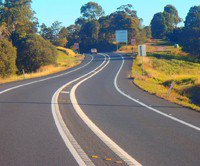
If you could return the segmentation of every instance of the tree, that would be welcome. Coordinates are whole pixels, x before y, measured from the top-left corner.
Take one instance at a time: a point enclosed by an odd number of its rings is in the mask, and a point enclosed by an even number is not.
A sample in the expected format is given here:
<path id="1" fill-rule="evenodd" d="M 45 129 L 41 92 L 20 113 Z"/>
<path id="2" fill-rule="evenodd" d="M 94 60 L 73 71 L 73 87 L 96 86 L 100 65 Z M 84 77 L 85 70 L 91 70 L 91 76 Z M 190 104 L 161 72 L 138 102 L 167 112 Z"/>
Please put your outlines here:
<path id="1" fill-rule="evenodd" d="M 193 6 L 195 7 L 191 7 L 188 14 L 187 14 L 185 22 L 185 27 L 191 28 L 194 27 L 200 27 L 200 6 Z"/>
<path id="2" fill-rule="evenodd" d="M 86 18 L 80 17 L 77 19 L 76 18 L 75 25 L 79 27 L 80 27 L 86 23 L 87 21 L 84 19 Z"/>
<path id="3" fill-rule="evenodd" d="M 172 17 L 173 21 L 172 19 L 172 25 L 174 28 L 178 26 L 176 25 L 182 21 L 183 20 L 179 17 L 177 9 L 172 5 L 166 5 L 164 8 L 164 12 L 169 13 Z"/>
<path id="4" fill-rule="evenodd" d="M 31 72 L 35 71 L 42 66 L 51 64 L 55 64 L 55 63 L 57 52 L 56 48 L 48 41 L 43 39 L 40 35 L 35 34 L 33 35 L 26 36 L 28 37 L 22 41 L 21 42 L 19 48 L 18 46 L 17 66 L 20 71 L 23 69 L 27 72 Z"/>
<path id="5" fill-rule="evenodd" d="M 17 48 L 13 47 L 12 43 L 7 40 L 8 39 L 1 39 L 0 42 L 0 77 L 4 77 L 8 76 L 12 74 L 16 71 L 16 49 Z"/>
<path id="6" fill-rule="evenodd" d="M 133 9 L 133 5 L 129 4 L 125 5 L 123 5 L 118 8 L 117 7 L 117 12 L 123 12 L 130 16 L 134 18 L 138 18 L 137 15 L 137 14 L 136 10 Z"/>
<path id="7" fill-rule="evenodd" d="M 104 10 L 102 8 L 98 3 L 92 2 L 88 2 L 88 3 L 82 6 L 81 9 L 81 13 L 84 19 L 85 18 L 86 20 L 90 20 L 97 19 L 105 14 Z"/>
<path id="8" fill-rule="evenodd" d="M 54 21 L 50 27 L 48 27 L 43 23 L 40 27 L 40 32 L 39 32 L 42 37 L 46 40 L 49 40 L 52 44 L 57 45 L 59 45 L 59 41 L 60 43 L 61 41 L 63 46 L 63 42 L 64 40 L 60 38 L 61 36 L 62 35 L 58 33 L 62 33 L 61 31 L 63 27 L 61 25 L 62 23 L 58 21 L 55 21 L 55 23 Z"/>
<path id="9" fill-rule="evenodd" d="M 157 13 L 154 15 L 152 21 L 151 19 L 151 23 L 152 37 L 155 38 L 164 38 L 167 30 L 167 27 L 165 23 L 165 17 L 164 19 L 163 13 L 159 12 L 160 13 Z"/>
<path id="10" fill-rule="evenodd" d="M 70 47 L 69 48 L 73 46 L 75 42 L 76 43 L 80 42 L 79 35 L 80 27 L 76 25 L 73 24 L 67 27 L 68 35 L 67 39 L 68 41 L 66 47 Z"/>
<path id="11" fill-rule="evenodd" d="M 53 39 L 53 33 L 51 28 L 46 26 L 43 22 L 41 26 L 40 25 L 40 30 L 39 34 L 46 40 L 52 41 Z"/>
<path id="12" fill-rule="evenodd" d="M 0 40 L 4 39 L 8 39 L 11 34 L 11 33 L 8 28 L 7 28 L 5 23 L 4 22 L 1 26 L 0 24 Z"/>
<path id="13" fill-rule="evenodd" d="M 81 42 L 87 44 L 85 43 L 89 44 L 93 44 L 97 42 L 98 42 L 98 36 L 100 28 L 100 23 L 99 25 L 98 21 L 94 20 L 92 21 L 90 21 L 83 25 L 79 33 L 79 34 L 81 37 Z"/>
<path id="14" fill-rule="evenodd" d="M 198 56 L 200 59 L 200 6 L 193 6 L 195 7 L 191 7 L 186 17 L 185 23 L 185 27 L 184 27 L 182 36 L 181 43 L 183 47 L 184 50 L 191 53 L 192 54 Z"/>
<path id="15" fill-rule="evenodd" d="M 146 35 L 147 38 L 152 38 L 152 36 L 151 27 L 149 26 L 145 26 L 144 28 Z"/>
<path id="16" fill-rule="evenodd" d="M 1 23 L 4 22 L 8 28 L 9 29 L 18 34 L 22 38 L 31 33 L 35 33 L 37 30 L 38 21 L 37 20 L 34 16 L 35 12 L 31 10 L 31 0 L 5 0 L 2 6 L 0 13 L 0 19 Z"/>
<path id="17" fill-rule="evenodd" d="M 58 36 L 57 40 L 55 42 L 56 47 L 57 46 L 61 46 L 65 47 L 67 43 L 68 32 L 66 27 L 65 27 L 61 28 L 61 29 L 58 34 L 57 36 Z"/>
<path id="18" fill-rule="evenodd" d="M 170 33 L 173 33 L 173 30 L 178 26 L 176 25 L 182 21 L 182 19 L 178 16 L 178 12 L 174 6 L 170 5 L 166 5 L 164 8 L 164 12 L 162 12 L 156 13 L 151 21 L 151 25 L 152 35 L 154 38 L 167 38 L 167 35 L 168 37 Z"/>

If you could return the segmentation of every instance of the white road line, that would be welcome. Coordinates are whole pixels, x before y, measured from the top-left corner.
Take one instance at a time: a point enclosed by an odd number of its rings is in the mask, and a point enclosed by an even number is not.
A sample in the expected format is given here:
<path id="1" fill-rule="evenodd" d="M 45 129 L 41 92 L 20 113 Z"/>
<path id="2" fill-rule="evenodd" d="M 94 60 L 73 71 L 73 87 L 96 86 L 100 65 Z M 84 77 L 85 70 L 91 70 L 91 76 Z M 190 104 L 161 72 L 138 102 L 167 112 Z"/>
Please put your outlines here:
<path id="1" fill-rule="evenodd" d="M 62 94 L 69 94 L 71 92 L 65 91 L 61 91 Z"/>
<path id="2" fill-rule="evenodd" d="M 59 94 L 62 89 L 61 88 L 56 91 L 57 92 L 53 95 L 52 100 L 52 105 L 51 103 L 52 112 L 54 119 L 55 123 L 62 138 L 64 142 L 75 159 L 80 166 L 84 166 L 91 165 L 89 166 L 94 166 L 93 162 L 91 161 L 82 149 L 70 132 L 65 123 L 63 119 L 59 110 L 58 99 Z M 85 164 L 87 163 L 87 165 Z"/>
<path id="3" fill-rule="evenodd" d="M 75 92 L 79 85 L 80 85 L 84 82 L 90 78 L 94 76 L 102 70 L 108 65 L 110 61 L 110 57 L 109 56 L 109 60 L 105 66 L 103 67 L 98 71 L 89 76 L 82 80 L 73 87 L 70 93 L 70 97 L 72 104 L 74 108 L 77 113 L 85 123 L 100 139 L 116 154 L 124 161 L 129 165 L 141 166 L 142 165 L 138 162 L 126 152 L 110 138 L 101 130 L 90 120 L 80 107 L 76 98 L 75 93 Z"/>
<path id="4" fill-rule="evenodd" d="M 92 57 L 90 61 L 86 64 L 80 67 L 65 73 L 54 76 L 39 80 L 35 81 L 20 85 L 9 88 L 2 91 L 0 91 L 0 94 L 2 94 L 9 91 L 22 87 L 36 83 L 41 82 L 55 78 L 63 76 L 69 74 L 78 70 L 82 68 L 87 66 L 88 65 L 93 61 L 94 57 L 90 55 L 88 55 Z"/>
<path id="5" fill-rule="evenodd" d="M 145 104 L 141 102 L 137 99 L 135 99 L 129 96 L 118 88 L 117 81 L 119 74 L 121 71 L 123 67 L 124 63 L 124 57 L 120 55 L 122 58 L 122 63 L 118 72 L 117 73 L 117 74 L 114 80 L 114 85 L 118 92 L 124 96 L 137 103 L 153 111 L 154 112 L 155 112 L 166 117 L 182 124 L 189 127 L 194 129 L 200 131 L 200 128 L 189 123 L 174 117 L 164 113 L 156 109 Z"/>
<path id="6" fill-rule="evenodd" d="M 106 60 L 106 56 L 104 55 L 103 55 L 105 59 L 104 60 L 102 64 L 97 67 L 97 68 L 86 74 L 64 85 L 55 92 L 52 98 L 51 104 L 52 112 L 53 117 L 56 125 L 61 136 L 65 144 L 68 148 L 77 162 L 80 166 L 94 166 L 93 162 L 90 159 L 80 146 L 73 136 L 72 135 L 66 125 L 61 115 L 59 108 L 58 100 L 59 92 L 60 94 L 62 90 L 69 85 L 83 78 L 92 73 L 103 66 L 105 64 Z"/>

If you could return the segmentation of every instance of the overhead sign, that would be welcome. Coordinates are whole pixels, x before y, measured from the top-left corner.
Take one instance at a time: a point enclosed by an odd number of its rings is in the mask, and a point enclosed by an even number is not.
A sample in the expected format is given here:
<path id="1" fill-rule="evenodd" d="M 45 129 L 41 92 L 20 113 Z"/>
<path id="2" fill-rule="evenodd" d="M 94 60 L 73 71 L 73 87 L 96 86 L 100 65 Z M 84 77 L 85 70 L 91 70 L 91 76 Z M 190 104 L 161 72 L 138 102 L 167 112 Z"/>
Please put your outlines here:
<path id="1" fill-rule="evenodd" d="M 127 43 L 128 35 L 127 30 L 116 30 L 115 34 L 116 36 L 116 42 L 118 43 L 122 42 Z"/>
<path id="2" fill-rule="evenodd" d="M 146 45 L 139 45 L 138 48 L 138 55 L 141 56 L 146 56 Z"/>
<path id="3" fill-rule="evenodd" d="M 79 43 L 74 43 L 74 48 L 75 50 L 79 50 Z"/>

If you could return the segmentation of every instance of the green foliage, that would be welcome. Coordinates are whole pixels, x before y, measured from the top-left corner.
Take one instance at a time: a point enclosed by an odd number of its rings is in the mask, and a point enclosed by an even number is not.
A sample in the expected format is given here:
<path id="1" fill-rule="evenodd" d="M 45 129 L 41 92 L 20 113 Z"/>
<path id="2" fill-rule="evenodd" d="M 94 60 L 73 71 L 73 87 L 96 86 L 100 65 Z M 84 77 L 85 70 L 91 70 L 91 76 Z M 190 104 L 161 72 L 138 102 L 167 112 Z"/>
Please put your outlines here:
<path id="1" fill-rule="evenodd" d="M 131 4 L 126 4 L 128 5 L 123 5 L 118 8 L 117 7 L 117 12 L 123 12 L 130 16 L 134 18 L 138 18 L 137 15 L 137 14 L 136 10 L 133 9 L 133 5 Z"/>
<path id="2" fill-rule="evenodd" d="M 193 27 L 191 28 L 184 28 L 182 36 L 180 43 L 183 47 L 183 50 L 190 53 L 195 56 L 199 58 L 200 58 L 200 27 Z"/>
<path id="3" fill-rule="evenodd" d="M 200 85 L 196 85 L 198 86 L 194 86 L 184 89 L 182 92 L 182 94 L 186 96 L 195 104 L 199 106 L 200 106 Z"/>
<path id="4" fill-rule="evenodd" d="M 168 38 L 172 41 L 180 44 L 182 47 L 184 51 L 188 52 L 195 57 L 199 59 L 200 59 L 200 6 L 193 6 L 195 7 L 191 7 L 186 17 L 185 23 L 185 27 L 182 28 L 178 28 L 174 29 L 172 33 L 168 34 Z"/>
<path id="5" fill-rule="evenodd" d="M 88 2 L 88 3 L 82 6 L 81 9 L 81 13 L 85 19 L 90 20 L 97 19 L 102 16 L 103 16 L 105 12 L 104 11 L 101 6 L 97 3 L 93 2 Z"/>
<path id="6" fill-rule="evenodd" d="M 153 17 L 152 21 L 151 19 L 151 23 L 152 37 L 155 38 L 164 38 L 167 30 L 167 27 L 165 23 L 165 19 L 163 15 L 163 13 L 159 12 L 161 13 L 156 13 Z"/>
<path id="7" fill-rule="evenodd" d="M 174 6 L 170 5 L 166 5 L 163 12 L 156 13 L 151 21 L 151 24 L 152 36 L 155 38 L 165 39 L 166 38 L 168 34 L 172 33 L 173 31 L 177 26 L 177 24 L 181 22 L 183 20 L 178 16 L 178 12 Z"/>
<path id="8" fill-rule="evenodd" d="M 37 26 L 38 22 L 36 18 L 34 17 L 34 13 L 31 8 L 30 3 L 31 5 L 31 0 L 5 0 L 2 8 L 0 11 L 0 20 L 1 24 L 2 22 L 6 23 L 8 29 L 11 31 L 19 34 L 19 37 L 23 38 L 27 36 L 26 35 L 33 33 L 35 33 L 37 30 Z"/>
<path id="9" fill-rule="evenodd" d="M 200 27 L 200 6 L 193 6 L 195 7 L 191 7 L 186 17 L 185 23 L 185 27 L 187 28 L 191 28 L 198 27 L 196 28 Z"/>
<path id="10" fill-rule="evenodd" d="M 12 43 L 7 40 L 8 39 L 1 39 L 0 42 L 0 77 L 4 77 L 8 76 L 12 74 L 16 71 L 16 49 L 17 48 L 13 47 Z"/>
<path id="11" fill-rule="evenodd" d="M 147 38 L 152 38 L 152 36 L 151 27 L 149 26 L 145 26 L 144 28 L 146 35 Z"/>
<path id="12" fill-rule="evenodd" d="M 61 26 L 61 22 L 56 21 L 49 27 L 48 27 L 43 23 L 40 27 L 40 32 L 39 32 L 42 37 L 46 40 L 48 40 L 53 44 L 56 46 L 66 46 L 68 33 L 67 28 Z"/>
<path id="13" fill-rule="evenodd" d="M 34 34 L 36 35 L 31 35 L 27 37 L 25 41 L 21 41 L 20 47 L 18 49 L 17 66 L 20 71 L 24 68 L 26 72 L 31 72 L 35 71 L 42 66 L 55 63 L 57 51 L 55 47 L 48 41 L 44 40 L 41 36 Z"/>
<path id="14" fill-rule="evenodd" d="M 81 40 L 83 44 L 87 43 L 89 44 L 93 44 L 97 42 L 98 40 L 98 36 L 100 28 L 100 25 L 98 21 L 94 20 L 92 21 L 90 21 L 83 25 L 79 33 L 80 37 L 81 35 Z"/>
<path id="15" fill-rule="evenodd" d="M 137 12 L 134 10 L 132 5 L 130 4 L 120 6 L 116 11 L 106 16 L 102 16 L 104 12 L 102 12 L 103 10 L 96 2 L 90 2 L 81 7 L 81 13 L 83 16 L 78 18 L 75 22 L 75 25 L 71 25 L 67 27 L 68 33 L 68 40 L 67 47 L 73 47 L 73 43 L 80 43 L 81 51 L 87 51 L 94 47 L 100 50 L 106 49 L 104 50 L 109 51 L 108 46 L 112 51 L 115 41 L 115 30 L 128 30 L 128 42 L 130 42 L 132 38 L 135 38 L 139 44 L 144 42 L 146 39 L 146 34 L 148 33 L 145 29 L 141 27 L 141 20 L 137 16 Z"/>
<path id="16" fill-rule="evenodd" d="M 176 25 L 182 21 L 183 20 L 179 17 L 177 9 L 172 5 L 166 5 L 164 8 L 164 12 L 169 13 L 172 17 L 173 20 L 171 22 L 172 26 L 174 27 L 178 26 Z"/>
<path id="17" fill-rule="evenodd" d="M 11 34 L 11 33 L 7 27 L 5 23 L 4 22 L 1 26 L 0 24 L 0 40 L 4 39 L 8 39 Z"/>

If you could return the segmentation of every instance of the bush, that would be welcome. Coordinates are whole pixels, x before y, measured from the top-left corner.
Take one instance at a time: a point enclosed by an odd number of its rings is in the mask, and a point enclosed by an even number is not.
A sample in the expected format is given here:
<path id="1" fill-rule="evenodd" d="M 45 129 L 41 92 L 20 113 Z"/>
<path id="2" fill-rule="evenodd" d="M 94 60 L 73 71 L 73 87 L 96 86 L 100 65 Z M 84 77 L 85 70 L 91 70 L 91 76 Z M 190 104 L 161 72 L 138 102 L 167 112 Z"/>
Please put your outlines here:
<path id="1" fill-rule="evenodd" d="M 55 64 L 56 60 L 57 51 L 55 47 L 48 41 L 47 41 L 40 36 L 36 34 L 35 34 L 27 37 L 25 41 L 21 41 L 21 43 L 18 49 L 17 65 L 19 70 L 21 71 L 23 69 L 27 72 L 31 72 L 35 71 L 42 66 L 51 64 Z"/>
<path id="2" fill-rule="evenodd" d="M 16 70 L 16 48 L 12 45 L 11 41 L 10 43 L 7 39 L 3 39 L 1 40 L 0 41 L 0 75 L 1 77 L 5 77 L 10 75 L 14 73 Z"/>

